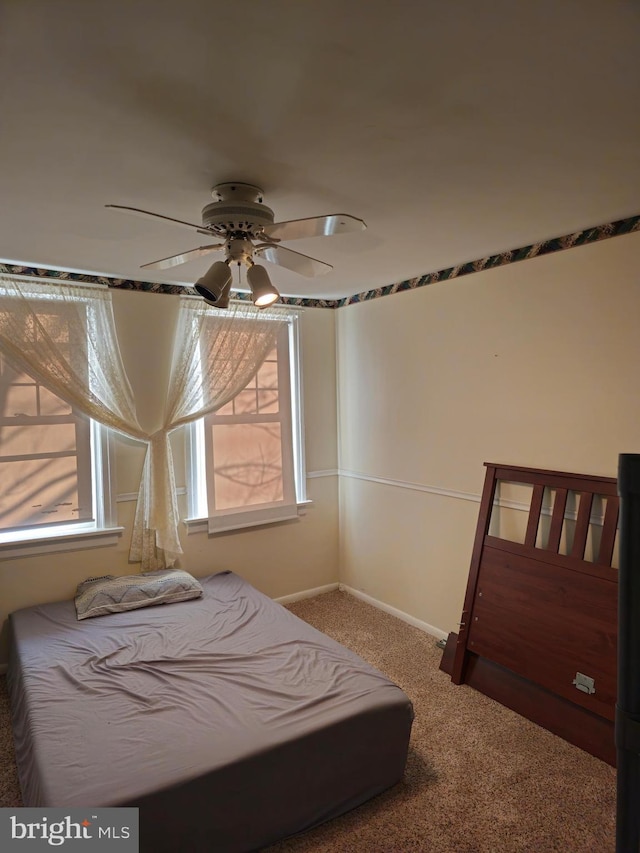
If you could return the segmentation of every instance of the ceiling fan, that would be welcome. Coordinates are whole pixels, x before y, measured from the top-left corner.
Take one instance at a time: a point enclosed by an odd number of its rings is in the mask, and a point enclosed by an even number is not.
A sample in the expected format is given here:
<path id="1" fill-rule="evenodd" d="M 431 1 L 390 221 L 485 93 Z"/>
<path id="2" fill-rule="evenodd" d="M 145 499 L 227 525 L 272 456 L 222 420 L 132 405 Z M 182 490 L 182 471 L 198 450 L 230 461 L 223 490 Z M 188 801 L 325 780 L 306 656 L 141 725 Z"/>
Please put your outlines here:
<path id="1" fill-rule="evenodd" d="M 110 204 L 105 207 L 178 224 L 222 241 L 206 245 L 142 265 L 143 269 L 167 269 L 213 252 L 224 252 L 225 259 L 214 263 L 210 268 L 194 285 L 196 291 L 210 304 L 220 308 L 228 307 L 232 277 L 230 267 L 232 263 L 247 265 L 246 279 L 251 289 L 254 305 L 263 308 L 279 299 L 279 293 L 271 282 L 265 267 L 255 263 L 255 258 L 267 261 L 308 277 L 313 277 L 327 273 L 332 269 L 331 265 L 280 245 L 280 241 L 359 231 L 367 228 L 363 220 L 344 214 L 334 214 L 274 223 L 274 212 L 263 203 L 263 191 L 256 186 L 240 182 L 225 182 L 214 186 L 211 192 L 215 201 L 202 209 L 202 225 L 127 206 Z"/>

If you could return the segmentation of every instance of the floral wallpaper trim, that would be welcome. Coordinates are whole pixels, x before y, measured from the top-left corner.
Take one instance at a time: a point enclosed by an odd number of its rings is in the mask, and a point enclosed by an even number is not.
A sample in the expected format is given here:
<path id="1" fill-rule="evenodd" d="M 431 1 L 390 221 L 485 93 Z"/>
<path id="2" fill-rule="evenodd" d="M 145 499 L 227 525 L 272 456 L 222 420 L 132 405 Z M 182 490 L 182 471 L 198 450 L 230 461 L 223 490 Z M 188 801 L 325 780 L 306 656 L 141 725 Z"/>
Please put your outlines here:
<path id="1" fill-rule="evenodd" d="M 613 237 L 640 231 L 640 214 L 590 228 L 568 235 L 551 239 L 433 272 L 339 299 L 328 299 L 293 297 L 280 297 L 280 304 L 296 307 L 313 307 L 333 309 L 452 279 L 469 274 L 596 242 Z M 176 285 L 135 280 L 85 273 L 64 271 L 4 262 L 0 262 L 0 274 L 30 276 L 105 285 L 115 288 L 175 295 L 189 293 L 196 295 L 192 288 Z M 240 300 L 250 300 L 250 294 L 232 291 L 232 298 Z"/>
<path id="2" fill-rule="evenodd" d="M 533 258 L 567 249 L 634 232 L 640 230 L 640 214 L 610 223 L 583 230 L 570 235 L 555 238 L 444 269 L 417 277 L 371 290 L 335 301 L 331 306 L 337 308 L 420 287 L 516 262 Z"/>
<path id="3" fill-rule="evenodd" d="M 146 292 L 179 295 L 190 295 L 197 296 L 196 291 L 189 287 L 164 283 L 157 283 L 79 272 L 72 272 L 5 262 L 0 262 L 0 275 L 17 275 L 38 278 L 50 278 L 64 281 L 103 285 L 113 288 Z M 335 300 L 298 298 L 281 296 L 278 304 L 296 307 L 314 307 L 333 308 Z M 250 301 L 250 294 L 236 291 L 231 291 L 231 298 L 243 301 Z"/>

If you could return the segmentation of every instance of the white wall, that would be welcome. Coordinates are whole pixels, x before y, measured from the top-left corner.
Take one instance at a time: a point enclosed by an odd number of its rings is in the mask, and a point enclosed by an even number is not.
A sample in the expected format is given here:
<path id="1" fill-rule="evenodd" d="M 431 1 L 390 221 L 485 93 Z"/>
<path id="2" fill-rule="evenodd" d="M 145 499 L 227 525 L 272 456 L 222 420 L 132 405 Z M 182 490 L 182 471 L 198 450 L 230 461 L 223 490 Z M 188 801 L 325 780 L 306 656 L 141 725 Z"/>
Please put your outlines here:
<path id="1" fill-rule="evenodd" d="M 313 504 L 298 522 L 209 537 L 205 532 L 182 537 L 185 568 L 199 576 L 225 569 L 235 570 L 269 595 L 279 597 L 339 580 L 446 633 L 457 626 L 462 605 L 486 461 L 615 476 L 619 452 L 640 452 L 640 394 L 637 377 L 640 354 L 640 234 L 633 234 L 339 309 L 306 309 L 302 314 L 302 331 L 307 470 L 326 474 L 307 480 Z M 127 561 L 137 486 L 142 464 L 141 449 L 123 438 L 117 451 L 118 513 L 126 532 L 116 547 L 0 561 L 0 625 L 12 609 L 73 596 L 76 584 L 91 574 L 127 574 L 139 568 Z M 148 430 L 159 424 L 158 401 L 162 399 L 176 314 L 176 297 L 114 290 L 114 307 L 126 366 L 137 397 L 140 420 Z M 182 445 L 178 435 L 174 443 L 178 484 L 185 486 Z M 0 641 L 0 664 L 6 656 L 5 630 Z"/>
<path id="2" fill-rule="evenodd" d="M 308 479 L 308 496 L 313 502 L 297 521 L 211 536 L 205 533 L 188 534 L 181 524 L 181 541 L 185 552 L 180 565 L 197 576 L 228 569 L 239 573 L 268 595 L 277 597 L 338 582 L 338 488 L 335 474 Z M 6 660 L 6 615 L 14 610 L 42 602 L 72 598 L 78 583 L 89 576 L 110 573 L 118 575 L 139 572 L 139 565 L 127 562 L 138 485 L 144 457 L 142 448 L 131 440 L 118 438 L 116 459 L 118 523 L 126 527 L 118 545 L 49 555 L 0 560 L 0 665 Z M 162 424 L 162 407 L 169 369 L 178 298 L 169 295 L 113 290 L 114 313 L 125 366 L 136 397 L 139 421 L 150 432 Z M 306 455 L 308 472 L 335 472 L 337 465 L 335 358 L 335 312 L 324 309 L 305 309 L 301 315 L 301 329 Z M 184 443 L 179 433 L 173 439 L 177 486 L 185 489 Z M 186 497 L 180 497 L 183 518 L 186 514 Z"/>
<path id="3" fill-rule="evenodd" d="M 339 465 L 342 472 L 340 490 L 340 580 L 443 631 L 458 629 L 486 461 L 612 476 L 616 476 L 619 452 L 640 452 L 640 392 L 637 379 L 640 356 L 640 234 L 633 234 L 343 308 L 338 311 Z"/>

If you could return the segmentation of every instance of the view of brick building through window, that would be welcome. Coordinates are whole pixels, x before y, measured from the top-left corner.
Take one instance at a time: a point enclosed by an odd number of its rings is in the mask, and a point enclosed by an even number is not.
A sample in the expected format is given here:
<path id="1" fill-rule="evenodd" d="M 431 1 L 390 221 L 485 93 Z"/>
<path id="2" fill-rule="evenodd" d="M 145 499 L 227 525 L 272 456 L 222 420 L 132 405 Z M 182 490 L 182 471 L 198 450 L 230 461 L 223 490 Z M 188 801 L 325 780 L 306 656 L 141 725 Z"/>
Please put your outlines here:
<path id="1" fill-rule="evenodd" d="M 73 411 L 71 407 L 24 372 L 16 370 L 0 355 L 0 531 L 35 526 L 84 521 L 92 518 L 91 450 L 91 424 L 88 418 Z M 41 316 L 40 321 L 45 324 L 49 335 L 55 335 L 58 346 L 68 342 L 68 329 L 52 309 L 51 314 Z"/>
<path id="2" fill-rule="evenodd" d="M 281 400 L 282 392 L 279 373 L 278 349 L 274 348 L 269 354 L 255 376 L 235 398 L 206 420 L 206 428 L 210 433 L 207 445 L 211 457 L 213 476 L 213 497 L 217 511 L 282 501 L 284 496 L 283 472 L 284 471 Z M 290 383 L 286 375 L 285 387 Z M 286 360 L 286 351 L 280 358 Z M 284 396 L 288 402 L 288 393 Z"/>

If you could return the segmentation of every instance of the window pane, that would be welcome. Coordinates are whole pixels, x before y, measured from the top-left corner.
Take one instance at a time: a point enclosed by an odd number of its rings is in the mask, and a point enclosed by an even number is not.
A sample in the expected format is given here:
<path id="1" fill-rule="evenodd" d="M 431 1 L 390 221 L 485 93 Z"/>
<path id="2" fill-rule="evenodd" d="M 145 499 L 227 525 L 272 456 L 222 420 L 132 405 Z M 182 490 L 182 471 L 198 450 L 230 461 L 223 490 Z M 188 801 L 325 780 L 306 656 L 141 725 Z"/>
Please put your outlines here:
<path id="1" fill-rule="evenodd" d="M 0 355 L 0 375 L 2 378 L 2 383 L 10 383 L 35 384 L 35 380 L 25 372 L 16 370 Z"/>
<path id="2" fill-rule="evenodd" d="M 233 405 L 233 399 L 216 411 L 214 415 L 233 415 L 234 410 Z"/>
<path id="3" fill-rule="evenodd" d="M 202 431 L 193 437 L 204 454 L 203 465 L 193 464 L 193 479 L 203 476 L 206 481 L 206 496 L 201 488 L 194 496 L 190 510 L 194 517 L 204 511 L 205 499 L 208 505 L 210 532 L 225 528 L 226 516 L 232 526 L 276 520 L 272 511 L 287 506 L 288 510 L 296 503 L 295 452 L 302 446 L 300 429 L 296 426 L 298 443 L 294 444 L 292 429 L 292 416 L 299 417 L 298 399 L 295 400 L 296 412 L 292 412 L 291 390 L 292 370 L 297 368 L 296 358 L 290 366 L 290 345 L 293 344 L 294 356 L 297 337 L 291 334 L 291 327 L 287 325 L 279 329 L 276 345 L 259 368 L 254 378 L 235 398 L 231 404 L 204 418 Z"/>
<path id="4" fill-rule="evenodd" d="M 257 386 L 261 389 L 277 389 L 278 381 L 278 366 L 276 361 L 266 361 L 260 368 L 257 375 Z"/>
<path id="5" fill-rule="evenodd" d="M 278 394 L 277 389 L 275 390 L 260 390 L 257 392 L 258 396 L 258 411 L 261 413 L 270 413 L 268 414 L 278 413 L 279 409 Z"/>
<path id="6" fill-rule="evenodd" d="M 4 390 L 2 405 L 3 410 L 0 414 L 1 418 L 12 418 L 20 415 L 27 416 L 36 416 L 38 413 L 38 405 L 37 389 L 36 385 L 32 383 L 31 385 L 11 385 Z"/>
<path id="7" fill-rule="evenodd" d="M 12 418 L 18 415 L 33 417 L 38 415 L 47 416 L 57 416 L 70 415 L 72 411 L 70 406 L 55 395 L 35 382 L 20 384 L 12 384 L 3 389 L 0 418 Z"/>
<path id="8" fill-rule="evenodd" d="M 20 426 L 7 426 L 0 428 L 0 456 L 9 456 L 76 451 L 76 428 L 74 423 L 67 424 L 51 424 Z"/>
<path id="9" fill-rule="evenodd" d="M 48 416 L 57 416 L 71 414 L 72 410 L 70 406 L 27 374 L 21 371 L 16 371 L 5 361 L 0 356 L 0 418 L 11 418 L 17 415 L 25 415 L 32 417 L 39 415 Z"/>
<path id="10" fill-rule="evenodd" d="M 277 359 L 277 344 L 266 356 L 265 358 L 265 362 L 271 361 L 276 363 Z"/>
<path id="11" fill-rule="evenodd" d="M 236 415 L 247 414 L 257 414 L 257 407 L 256 390 L 245 390 L 239 392 L 234 399 L 234 412 Z"/>
<path id="12" fill-rule="evenodd" d="M 37 524 L 47 524 L 83 520 L 91 516 L 91 507 L 78 508 L 78 482 L 76 458 L 72 456 L 41 460 L 31 460 L 8 462 L 0 462 L 0 527 L 15 527 Z"/>
<path id="13" fill-rule="evenodd" d="M 0 357 L 0 531 L 26 527 L 48 526 L 91 520 L 93 516 L 92 455 L 90 420 L 74 412 L 73 408 L 20 369 L 15 369 Z M 35 313 L 24 320 L 24 339 L 51 339 L 53 346 L 50 355 L 51 359 L 68 360 L 73 352 L 71 367 L 80 374 L 86 375 L 87 350 L 84 345 L 83 310 L 79 305 L 77 311 L 47 301 L 37 307 Z"/>
<path id="14" fill-rule="evenodd" d="M 40 403 L 40 414 L 44 416 L 58 416 L 72 414 L 71 406 L 51 392 L 47 388 L 40 387 L 39 391 Z"/>
<path id="15" fill-rule="evenodd" d="M 213 426 L 215 503 L 217 511 L 283 500 L 281 433 L 280 424 L 237 424 Z"/>
<path id="16" fill-rule="evenodd" d="M 42 328 L 45 330 L 46 335 L 58 344 L 69 342 L 69 325 L 66 318 L 62 317 L 56 313 L 48 314 L 39 313 L 38 318 Z M 37 331 L 37 338 L 43 338 L 43 332 L 39 328 Z"/>

